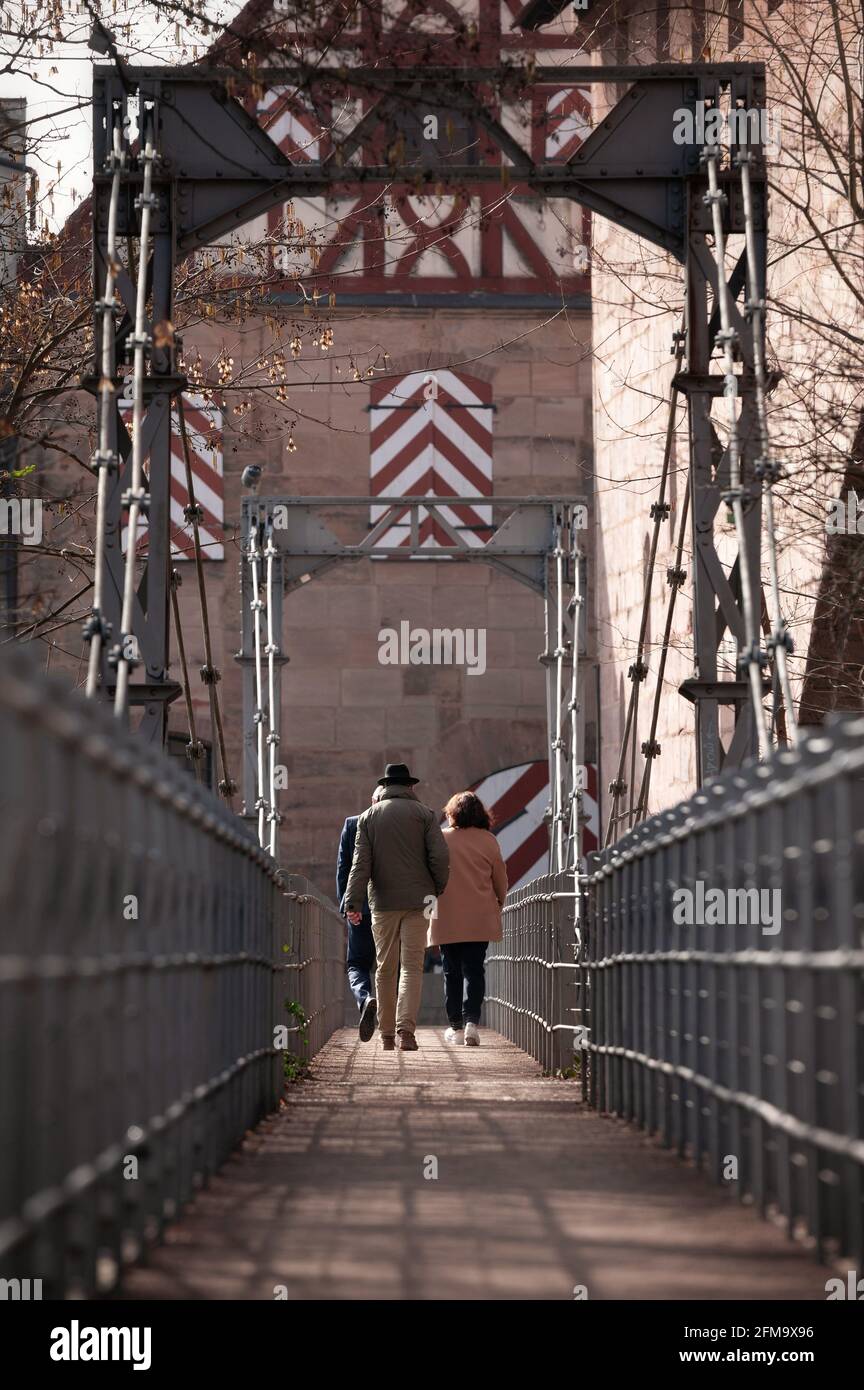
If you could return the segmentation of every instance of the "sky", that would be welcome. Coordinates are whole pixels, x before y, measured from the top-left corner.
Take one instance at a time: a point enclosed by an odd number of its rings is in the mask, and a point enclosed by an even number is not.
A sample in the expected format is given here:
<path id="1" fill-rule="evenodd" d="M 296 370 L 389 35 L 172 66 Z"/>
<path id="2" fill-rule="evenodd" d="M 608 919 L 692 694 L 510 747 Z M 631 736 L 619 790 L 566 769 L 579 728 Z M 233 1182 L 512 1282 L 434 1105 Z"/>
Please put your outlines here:
<path id="1" fill-rule="evenodd" d="M 13 72 L 0 72 L 0 98 L 25 97 L 31 139 L 38 137 L 38 146 L 27 160 L 38 176 L 39 222 L 56 232 L 80 201 L 89 194 L 92 178 L 91 90 L 93 61 L 104 63 L 106 58 L 90 51 L 87 42 L 92 23 L 84 0 L 61 0 L 63 41 L 41 57 L 15 59 Z M 153 3 L 102 2 L 98 7 L 104 24 L 114 34 L 120 54 L 131 63 L 175 63 L 195 60 L 208 40 L 159 15 Z M 29 32 L 34 14 L 38 17 L 46 8 L 41 0 L 1 0 L 0 5 L 0 43 L 7 67 L 9 51 L 23 22 Z M 208 0 L 205 11 L 213 20 L 229 20 L 243 7 L 239 0 Z"/>

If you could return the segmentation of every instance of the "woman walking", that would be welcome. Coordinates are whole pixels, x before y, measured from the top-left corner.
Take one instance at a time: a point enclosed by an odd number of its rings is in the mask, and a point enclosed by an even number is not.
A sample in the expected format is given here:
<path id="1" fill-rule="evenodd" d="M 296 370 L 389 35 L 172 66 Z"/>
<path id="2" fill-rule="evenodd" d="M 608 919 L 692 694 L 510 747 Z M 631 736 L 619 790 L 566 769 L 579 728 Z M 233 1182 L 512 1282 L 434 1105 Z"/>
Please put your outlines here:
<path id="1" fill-rule="evenodd" d="M 485 957 L 489 941 L 502 940 L 501 911 L 508 885 L 505 866 L 496 837 L 491 833 L 489 814 L 480 799 L 471 791 L 453 795 L 444 810 L 448 825 L 443 831 L 450 855 L 450 876 L 444 892 L 437 899 L 435 915 L 431 918 L 428 944 L 440 946 L 444 973 L 445 1003 L 449 1024 L 444 1037 L 448 1043 L 479 1046 L 479 1025 L 485 990 Z"/>

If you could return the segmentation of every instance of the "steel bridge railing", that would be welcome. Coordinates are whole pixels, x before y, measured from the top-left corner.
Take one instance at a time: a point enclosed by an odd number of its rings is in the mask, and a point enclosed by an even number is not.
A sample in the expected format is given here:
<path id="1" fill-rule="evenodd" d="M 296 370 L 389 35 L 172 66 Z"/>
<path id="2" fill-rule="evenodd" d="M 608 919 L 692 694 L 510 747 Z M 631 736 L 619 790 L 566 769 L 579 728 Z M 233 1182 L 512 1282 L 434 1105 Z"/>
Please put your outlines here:
<path id="1" fill-rule="evenodd" d="M 862 1187 L 864 1148 L 864 720 L 858 718 L 805 738 L 799 748 L 716 779 L 688 801 L 642 823 L 618 843 L 588 860 L 583 951 L 591 1009 L 587 1096 L 595 1108 L 637 1123 L 767 1214 L 782 1215 L 791 1234 L 805 1234 L 821 1257 L 842 1253 L 864 1261 Z"/>
<path id="2" fill-rule="evenodd" d="M 121 728 L 103 707 L 73 699 L 61 683 L 35 674 L 23 651 L 13 649 L 0 668 L 0 922 L 0 1278 L 42 1279 L 43 1297 L 83 1296 L 115 1287 L 123 1267 L 151 1243 L 257 1121 L 276 1107 L 283 1089 L 285 1052 L 313 1056 L 343 1019 L 343 925 L 335 909 L 296 877 L 284 878 L 237 818 L 167 759 Z M 290 1030 L 285 1046 L 276 1046 L 280 1025 Z"/>
<path id="3" fill-rule="evenodd" d="M 345 1005 L 345 924 L 336 906 L 320 894 L 308 880 L 298 875 L 282 875 L 285 892 L 279 897 L 282 963 L 276 974 L 275 1017 L 279 1018 L 281 1010 L 289 1036 L 288 1052 L 302 1061 L 315 1056 L 336 1030 L 343 1026 Z M 292 1011 L 291 1006 L 297 1006 L 299 1013 Z"/>
<path id="4" fill-rule="evenodd" d="M 490 944 L 486 960 L 488 988 L 484 1006 L 487 1024 L 536 1059 L 547 1073 L 573 1067 L 575 1039 L 583 1022 L 582 970 L 578 957 L 578 934 L 575 921 L 579 893 L 576 875 L 565 872 L 543 875 L 508 894 L 502 913 L 503 941 Z"/>

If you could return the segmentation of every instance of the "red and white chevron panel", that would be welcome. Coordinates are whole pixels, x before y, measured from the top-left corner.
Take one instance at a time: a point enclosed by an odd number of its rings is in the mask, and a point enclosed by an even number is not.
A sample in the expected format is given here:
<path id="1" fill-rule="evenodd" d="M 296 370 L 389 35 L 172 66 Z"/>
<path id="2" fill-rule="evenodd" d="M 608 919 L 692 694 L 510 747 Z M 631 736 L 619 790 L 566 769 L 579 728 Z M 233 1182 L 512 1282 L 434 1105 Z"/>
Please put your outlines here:
<path id="1" fill-rule="evenodd" d="M 258 117 L 260 124 L 284 155 L 294 162 L 317 162 L 321 156 L 320 144 L 321 136 L 320 126 L 315 113 L 300 102 L 293 88 L 273 87 L 267 89 L 258 106 Z"/>
<path id="2" fill-rule="evenodd" d="M 545 122 L 545 159 L 551 162 L 565 162 L 572 158 L 584 142 L 591 130 L 590 119 L 590 101 L 587 89 L 577 88 L 564 88 L 550 95 L 546 103 Z"/>
<path id="3" fill-rule="evenodd" d="M 418 495 L 492 497 L 493 418 L 491 385 L 465 373 L 441 369 L 433 373 L 414 372 L 396 380 L 376 383 L 371 389 L 370 432 L 370 491 L 373 496 Z M 491 536 L 492 508 L 480 503 L 474 506 L 449 506 L 440 508 L 442 518 L 457 530 L 466 544 L 479 547 Z M 419 511 L 421 547 L 452 546 L 453 542 L 444 527 L 423 508 Z M 410 516 L 400 511 L 377 544 L 393 548 L 410 544 Z M 386 513 L 386 507 L 372 505 L 369 516 L 374 525 Z"/>
<path id="4" fill-rule="evenodd" d="M 198 394 L 186 393 L 183 398 L 196 504 L 204 510 L 199 529 L 203 560 L 224 560 L 224 498 L 222 412 L 218 405 Z M 184 511 L 189 502 L 183 446 L 175 411 L 172 415 L 171 457 L 171 552 L 173 560 L 194 560 L 193 526 L 185 520 Z M 140 553 L 146 553 L 148 525 L 147 517 L 139 517 L 137 548 Z M 120 411 L 127 429 L 131 429 L 132 415 L 131 401 L 120 401 Z M 128 537 L 128 525 L 124 522 L 122 533 L 122 548 L 125 553 Z"/>
<path id="5" fill-rule="evenodd" d="M 549 833 L 543 817 L 549 802 L 549 763 L 544 759 L 518 765 L 494 772 L 474 785 L 473 790 L 492 814 L 493 826 L 505 860 L 510 888 L 520 887 L 548 871 Z M 598 849 L 600 833 L 596 765 L 588 763 L 586 773 L 587 785 L 583 791 L 583 812 L 587 818 L 583 828 L 583 854 Z"/>

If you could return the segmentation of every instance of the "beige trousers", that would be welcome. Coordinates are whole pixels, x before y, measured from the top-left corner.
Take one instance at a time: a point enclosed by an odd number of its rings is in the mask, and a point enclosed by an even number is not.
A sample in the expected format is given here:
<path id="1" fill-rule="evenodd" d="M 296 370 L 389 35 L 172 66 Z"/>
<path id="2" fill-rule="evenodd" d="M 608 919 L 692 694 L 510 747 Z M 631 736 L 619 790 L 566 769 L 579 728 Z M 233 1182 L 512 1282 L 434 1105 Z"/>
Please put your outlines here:
<path id="1" fill-rule="evenodd" d="M 399 1030 L 415 1031 L 422 990 L 424 961 L 428 922 L 422 910 L 372 911 L 372 927 L 377 959 L 376 988 L 378 1027 L 381 1035 L 394 1035 Z M 397 1001 L 397 972 L 399 980 Z"/>

